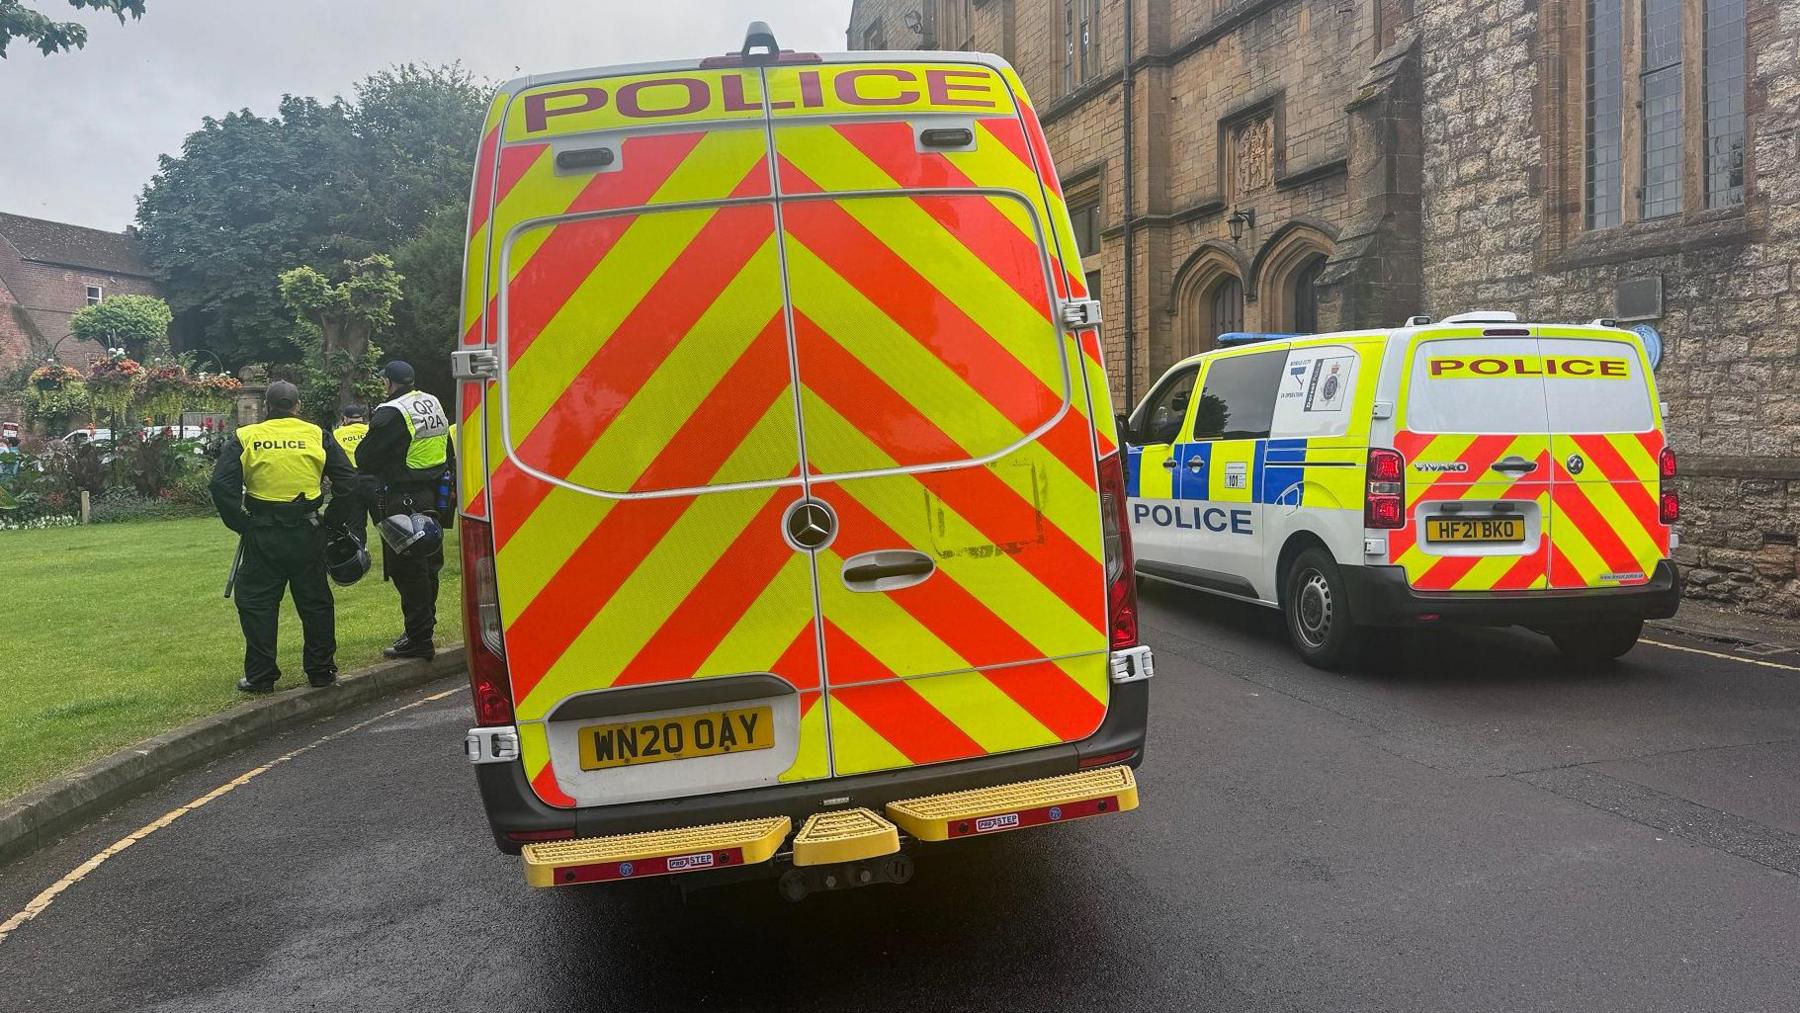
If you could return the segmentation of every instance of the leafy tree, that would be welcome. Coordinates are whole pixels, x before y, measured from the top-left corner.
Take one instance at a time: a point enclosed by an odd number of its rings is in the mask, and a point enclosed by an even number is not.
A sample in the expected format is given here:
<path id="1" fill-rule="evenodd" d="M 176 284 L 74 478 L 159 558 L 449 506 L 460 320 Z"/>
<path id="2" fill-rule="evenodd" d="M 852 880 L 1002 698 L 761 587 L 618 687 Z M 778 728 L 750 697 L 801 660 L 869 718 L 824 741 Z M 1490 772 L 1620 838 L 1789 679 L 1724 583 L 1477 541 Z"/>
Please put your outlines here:
<path id="1" fill-rule="evenodd" d="M 321 339 L 320 357 L 323 370 L 337 381 L 337 392 L 340 402 L 348 402 L 356 389 L 358 368 L 369 348 L 372 333 L 393 323 L 393 306 L 402 296 L 401 279 L 390 256 L 378 254 L 345 263 L 348 279 L 335 284 L 308 265 L 285 271 L 279 278 L 280 295 L 289 307 L 319 328 Z"/>
<path id="2" fill-rule="evenodd" d="M 420 232 L 393 253 L 397 268 L 403 276 L 404 300 L 396 307 L 394 326 L 386 333 L 383 344 L 393 357 L 406 360 L 416 368 L 418 386 L 447 400 L 454 392 L 450 369 L 450 354 L 459 340 L 462 256 L 466 227 L 466 201 L 441 206 L 426 222 Z"/>
<path id="3" fill-rule="evenodd" d="M 46 15 L 25 6 L 22 0 L 0 0 L 0 59 L 5 59 L 7 44 L 15 37 L 35 45 L 45 56 L 85 46 L 88 34 L 86 27 L 76 22 L 56 22 Z M 88 9 L 112 12 L 123 25 L 128 15 L 133 19 L 140 19 L 144 13 L 145 0 L 65 0 L 74 10 Z"/>
<path id="4" fill-rule="evenodd" d="M 246 110 L 205 121 L 175 156 L 166 156 L 138 201 L 138 225 L 148 259 L 159 274 L 184 332 L 234 366 L 254 361 L 293 361 L 297 324 L 270 279 L 297 265 L 327 273 L 340 263 L 394 250 L 411 239 L 444 204 L 464 205 L 484 108 L 481 87 L 460 66 L 428 67 L 403 65 L 370 76 L 356 86 L 353 101 L 285 97 L 275 117 L 259 117 Z"/>
<path id="5" fill-rule="evenodd" d="M 134 358 L 143 359 L 150 351 L 164 346 L 173 316 L 170 306 L 163 299 L 142 295 L 120 295 L 80 309 L 70 318 L 70 332 L 81 339 L 99 342 L 108 347 L 124 347 Z"/>

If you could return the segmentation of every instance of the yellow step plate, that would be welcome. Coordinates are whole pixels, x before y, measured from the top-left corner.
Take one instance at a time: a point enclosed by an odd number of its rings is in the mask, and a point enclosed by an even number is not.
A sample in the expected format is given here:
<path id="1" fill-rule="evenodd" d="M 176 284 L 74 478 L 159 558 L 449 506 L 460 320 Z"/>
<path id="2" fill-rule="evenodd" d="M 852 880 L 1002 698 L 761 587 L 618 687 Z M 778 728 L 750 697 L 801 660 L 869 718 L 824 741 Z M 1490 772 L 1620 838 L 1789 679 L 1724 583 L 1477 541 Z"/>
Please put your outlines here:
<path id="1" fill-rule="evenodd" d="M 1044 779 L 893 802 L 886 806 L 886 815 L 913 836 L 923 841 L 938 841 L 987 834 L 1135 809 L 1139 801 L 1133 773 L 1129 767 L 1120 766 L 1084 771 Z"/>
<path id="2" fill-rule="evenodd" d="M 866 807 L 814 814 L 806 820 L 793 842 L 793 863 L 798 866 L 826 865 L 854 861 L 896 853 L 900 848 L 897 826 Z"/>
<path id="3" fill-rule="evenodd" d="M 562 886 L 692 872 L 765 862 L 774 855 L 792 828 L 789 817 L 779 816 L 671 830 L 528 844 L 522 852 L 527 883 L 535 887 Z"/>

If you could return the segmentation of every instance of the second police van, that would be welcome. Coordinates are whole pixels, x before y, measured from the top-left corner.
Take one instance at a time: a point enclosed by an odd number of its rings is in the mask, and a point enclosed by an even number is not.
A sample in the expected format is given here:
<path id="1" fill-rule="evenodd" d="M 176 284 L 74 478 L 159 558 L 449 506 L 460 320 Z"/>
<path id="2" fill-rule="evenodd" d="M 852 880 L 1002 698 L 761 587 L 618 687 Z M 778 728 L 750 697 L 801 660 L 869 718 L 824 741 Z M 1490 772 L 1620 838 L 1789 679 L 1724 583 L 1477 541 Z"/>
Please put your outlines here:
<path id="1" fill-rule="evenodd" d="M 1346 662 L 1364 628 L 1439 623 L 1523 625 L 1546 633 L 1566 655 L 1585 660 L 1614 659 L 1634 646 L 1645 619 L 1671 616 L 1679 603 L 1679 577 L 1670 556 L 1679 504 L 1650 363 L 1637 336 L 1602 320 L 1590 325 L 1523 324 L 1511 313 L 1477 311 L 1434 322 L 1417 316 L 1401 328 L 1304 336 L 1228 335 L 1232 345 L 1187 359 L 1170 368 L 1123 424 L 1131 523 L 1139 578 L 1176 584 L 1281 609 L 1294 647 L 1310 663 L 1327 667 Z"/>

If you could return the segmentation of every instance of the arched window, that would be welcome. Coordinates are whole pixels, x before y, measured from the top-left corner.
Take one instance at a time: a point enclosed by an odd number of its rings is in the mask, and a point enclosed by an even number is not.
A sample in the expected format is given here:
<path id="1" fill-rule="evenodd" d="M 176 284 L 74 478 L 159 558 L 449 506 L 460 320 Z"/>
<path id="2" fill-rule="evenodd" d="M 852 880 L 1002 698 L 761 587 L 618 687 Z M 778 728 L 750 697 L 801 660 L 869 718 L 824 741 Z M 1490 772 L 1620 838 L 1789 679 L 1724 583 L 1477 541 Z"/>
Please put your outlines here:
<path id="1" fill-rule="evenodd" d="M 1204 330 L 1209 340 L 1209 347 L 1216 346 L 1217 338 L 1222 334 L 1242 330 L 1244 322 L 1244 301 L 1242 283 L 1237 277 L 1228 275 L 1219 279 L 1212 288 L 1207 302 L 1209 319 Z"/>
<path id="2" fill-rule="evenodd" d="M 1306 261 L 1293 272 L 1291 286 L 1291 317 L 1294 331 L 1301 333 L 1316 333 L 1319 329 L 1317 282 L 1324 269 L 1327 257 L 1318 254 Z"/>

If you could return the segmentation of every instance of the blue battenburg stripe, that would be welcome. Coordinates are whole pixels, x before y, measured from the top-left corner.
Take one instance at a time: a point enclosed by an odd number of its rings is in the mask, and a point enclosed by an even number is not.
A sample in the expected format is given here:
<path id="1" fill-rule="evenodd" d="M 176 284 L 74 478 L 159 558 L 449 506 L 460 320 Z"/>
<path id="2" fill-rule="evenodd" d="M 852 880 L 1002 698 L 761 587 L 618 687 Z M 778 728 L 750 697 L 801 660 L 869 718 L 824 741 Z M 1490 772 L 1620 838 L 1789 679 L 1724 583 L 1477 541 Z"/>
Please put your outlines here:
<path id="1" fill-rule="evenodd" d="M 1212 470 L 1211 463 L 1213 446 L 1211 442 L 1186 443 L 1177 447 L 1179 484 L 1177 498 L 1188 500 L 1205 500 L 1209 498 L 1209 483 Z M 1198 458 L 1203 466 L 1196 472 L 1188 467 L 1188 461 Z"/>
<path id="2" fill-rule="evenodd" d="M 1125 484 L 1128 498 L 1135 498 L 1140 496 L 1140 482 L 1142 447 L 1128 446 L 1124 448 L 1123 464 Z"/>
<path id="3" fill-rule="evenodd" d="M 1307 442 L 1305 438 L 1292 439 L 1277 439 L 1264 441 L 1257 456 L 1257 502 L 1267 504 L 1283 503 L 1295 506 L 1300 506 L 1304 487 L 1304 469 L 1298 466 L 1305 460 Z"/>

